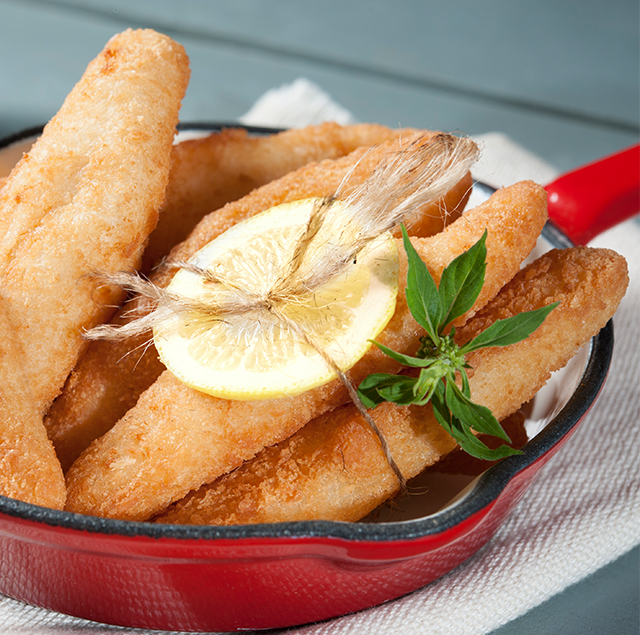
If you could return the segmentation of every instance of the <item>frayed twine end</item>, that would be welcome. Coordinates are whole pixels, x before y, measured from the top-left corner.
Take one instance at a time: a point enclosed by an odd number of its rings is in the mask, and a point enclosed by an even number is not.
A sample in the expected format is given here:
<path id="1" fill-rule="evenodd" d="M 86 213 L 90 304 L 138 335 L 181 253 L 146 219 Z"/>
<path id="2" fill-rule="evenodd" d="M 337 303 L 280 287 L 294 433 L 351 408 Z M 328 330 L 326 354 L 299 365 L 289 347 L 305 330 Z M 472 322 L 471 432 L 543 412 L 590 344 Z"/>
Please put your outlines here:
<path id="1" fill-rule="evenodd" d="M 389 153 L 378 165 L 363 184 L 348 192 L 350 171 L 333 196 L 322 199 L 315 205 L 308 222 L 289 259 L 281 263 L 281 270 L 274 284 L 267 291 L 257 295 L 235 285 L 233 273 L 201 268 L 189 262 L 169 261 L 166 266 L 187 270 L 202 277 L 205 283 L 222 287 L 226 292 L 219 300 L 203 302 L 178 296 L 135 274 L 117 273 L 99 275 L 104 284 L 119 286 L 143 299 L 137 303 L 125 324 L 96 326 L 85 334 L 88 340 L 107 339 L 120 340 L 141 335 L 173 321 L 176 316 L 204 322 L 252 312 L 268 312 L 296 332 L 325 359 L 345 385 L 354 404 L 379 439 L 388 463 L 399 481 L 401 491 L 406 493 L 406 481 L 392 457 L 385 439 L 359 398 L 349 378 L 301 326 L 293 323 L 278 308 L 311 296 L 345 270 L 364 248 L 384 233 L 410 221 L 424 206 L 441 198 L 464 177 L 478 157 L 479 149 L 469 138 L 442 133 L 432 136 L 419 137 L 402 150 Z M 321 249 L 331 243 L 331 249 Z"/>

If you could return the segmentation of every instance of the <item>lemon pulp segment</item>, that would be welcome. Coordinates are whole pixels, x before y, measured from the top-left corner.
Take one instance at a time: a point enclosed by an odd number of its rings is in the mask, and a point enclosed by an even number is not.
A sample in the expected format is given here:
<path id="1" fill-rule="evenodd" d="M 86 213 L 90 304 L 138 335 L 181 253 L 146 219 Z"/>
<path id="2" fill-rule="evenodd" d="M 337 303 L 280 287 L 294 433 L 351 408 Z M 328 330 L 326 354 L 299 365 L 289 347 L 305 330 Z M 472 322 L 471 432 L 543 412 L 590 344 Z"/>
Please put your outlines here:
<path id="1" fill-rule="evenodd" d="M 395 239 L 387 232 L 359 253 L 356 261 L 312 294 L 296 296 L 280 303 L 275 312 L 260 306 L 237 314 L 209 315 L 199 310 L 183 313 L 154 329 L 154 342 L 162 361 L 177 378 L 193 388 L 221 398 L 246 400 L 294 396 L 331 380 L 338 374 L 316 349 L 321 349 L 345 372 L 362 357 L 393 315 L 398 287 L 398 257 Z M 234 226 L 196 253 L 190 262 L 229 283 L 219 284 L 184 268 L 178 271 L 167 290 L 172 294 L 209 305 L 263 297 L 288 269 L 286 265 L 305 230 L 316 199 L 308 199 L 274 207 Z M 310 250 L 307 260 L 312 264 L 331 244 Z"/>

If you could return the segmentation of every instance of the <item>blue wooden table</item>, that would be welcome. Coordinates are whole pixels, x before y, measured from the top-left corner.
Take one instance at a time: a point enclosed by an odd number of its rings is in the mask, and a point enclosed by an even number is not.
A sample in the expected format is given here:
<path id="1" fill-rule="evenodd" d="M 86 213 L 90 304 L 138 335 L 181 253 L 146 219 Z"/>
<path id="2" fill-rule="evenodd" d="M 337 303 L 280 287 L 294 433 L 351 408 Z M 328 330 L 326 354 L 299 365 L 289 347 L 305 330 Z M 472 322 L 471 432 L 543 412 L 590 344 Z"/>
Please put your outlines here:
<path id="1" fill-rule="evenodd" d="M 404 0 L 310 1 L 300 0 L 129 0 L 118 3 L 101 0 L 0 0 L 0 137 L 49 120 L 85 68 L 111 35 L 128 27 L 150 27 L 174 37 L 186 47 L 192 66 L 192 78 L 181 114 L 183 121 L 232 121 L 246 112 L 264 91 L 305 76 L 319 85 L 360 120 L 385 124 L 461 131 L 472 134 L 501 130 L 563 172 L 637 142 L 640 131 L 639 9 L 637 0 L 540 0 L 528 3 L 511 0 Z M 495 633 L 499 635 L 533 633 L 639 633 L 639 558 L 637 549 Z"/>

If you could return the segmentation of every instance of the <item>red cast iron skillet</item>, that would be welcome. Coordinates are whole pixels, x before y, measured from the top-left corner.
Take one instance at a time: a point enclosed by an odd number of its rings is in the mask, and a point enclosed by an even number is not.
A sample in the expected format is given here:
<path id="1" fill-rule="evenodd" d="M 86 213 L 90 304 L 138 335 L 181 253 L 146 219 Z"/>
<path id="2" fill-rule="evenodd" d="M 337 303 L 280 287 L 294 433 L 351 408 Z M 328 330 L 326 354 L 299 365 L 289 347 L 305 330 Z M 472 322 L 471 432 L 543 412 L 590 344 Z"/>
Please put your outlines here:
<path id="1" fill-rule="evenodd" d="M 583 374 L 572 395 L 546 427 L 526 445 L 522 455 L 507 458 L 481 475 L 458 501 L 433 514 L 407 521 L 378 523 L 355 523 L 315 521 L 223 527 L 158 525 L 98 518 L 47 509 L 0 496 L 0 591 L 13 598 L 67 614 L 110 624 L 164 630 L 211 631 L 283 627 L 325 619 L 379 604 L 422 587 L 464 562 L 487 542 L 516 505 L 545 463 L 561 448 L 592 405 L 605 381 L 613 349 L 613 328 L 611 322 L 591 341 Z M 550 218 L 543 234 L 552 246 L 564 247 L 586 242 L 598 233 L 639 211 L 640 150 L 638 146 L 610 158 L 569 174 L 548 186 Z M 40 133 L 38 127 L 0 141 L 0 149 Z M 187 130 L 219 130 L 223 125 L 193 124 L 181 126 Z M 248 128 L 253 134 L 269 134 L 272 129 Z M 477 183 L 477 188 L 490 195 L 490 188 Z"/>

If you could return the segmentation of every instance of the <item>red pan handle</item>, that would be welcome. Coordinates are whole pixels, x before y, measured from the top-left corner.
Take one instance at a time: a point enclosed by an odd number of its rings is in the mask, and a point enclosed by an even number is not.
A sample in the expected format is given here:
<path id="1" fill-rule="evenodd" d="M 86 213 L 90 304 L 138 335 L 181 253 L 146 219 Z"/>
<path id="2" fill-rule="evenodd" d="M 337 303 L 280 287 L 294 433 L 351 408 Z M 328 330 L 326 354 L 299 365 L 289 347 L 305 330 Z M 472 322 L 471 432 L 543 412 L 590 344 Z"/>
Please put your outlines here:
<path id="1" fill-rule="evenodd" d="M 549 218 L 577 245 L 584 245 L 597 235 L 640 212 L 640 143 L 620 152 L 565 174 L 547 186 Z"/>

